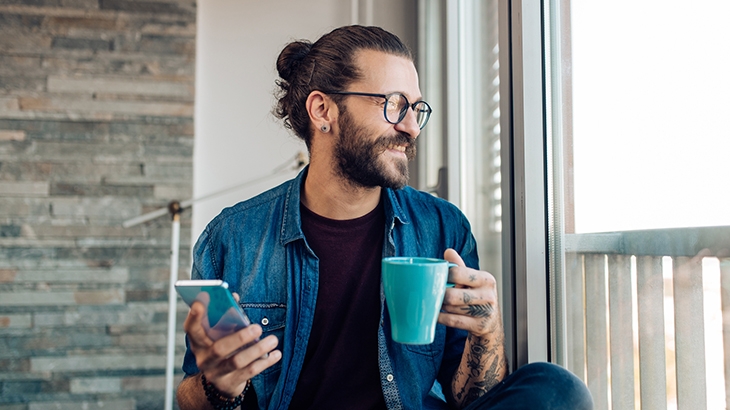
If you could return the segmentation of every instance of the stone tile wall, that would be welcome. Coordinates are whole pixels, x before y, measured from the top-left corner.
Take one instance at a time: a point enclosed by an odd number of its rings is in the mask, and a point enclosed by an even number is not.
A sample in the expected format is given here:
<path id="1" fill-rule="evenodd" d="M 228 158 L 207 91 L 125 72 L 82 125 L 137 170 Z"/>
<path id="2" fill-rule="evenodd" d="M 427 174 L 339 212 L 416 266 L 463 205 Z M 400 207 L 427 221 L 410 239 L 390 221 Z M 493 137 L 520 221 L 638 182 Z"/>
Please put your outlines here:
<path id="1" fill-rule="evenodd" d="M 0 0 L 0 410 L 71 409 L 155 409 L 163 407 L 167 324 L 167 291 L 169 272 L 170 223 L 167 217 L 125 230 L 122 221 L 192 196 L 193 113 L 196 3 L 192 0 Z M 190 212 L 183 213 L 180 276 L 188 276 L 190 239 Z M 183 347 L 181 324 L 187 309 L 179 303 L 176 366 L 178 380 Z"/>

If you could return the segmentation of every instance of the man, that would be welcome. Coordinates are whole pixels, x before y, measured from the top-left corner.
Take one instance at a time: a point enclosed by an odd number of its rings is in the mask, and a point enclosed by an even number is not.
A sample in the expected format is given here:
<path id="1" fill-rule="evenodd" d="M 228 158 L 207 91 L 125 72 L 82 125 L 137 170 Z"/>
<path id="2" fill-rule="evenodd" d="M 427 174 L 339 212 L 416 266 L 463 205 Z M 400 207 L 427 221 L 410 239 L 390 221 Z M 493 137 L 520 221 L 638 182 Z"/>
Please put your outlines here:
<path id="1" fill-rule="evenodd" d="M 305 41 L 292 42 L 281 52 L 277 64 L 280 92 L 276 113 L 307 144 L 311 163 L 298 177 L 256 197 L 225 210 L 208 225 L 194 248 L 193 279 L 225 279 L 240 296 L 241 306 L 255 324 L 213 343 L 200 325 L 206 309 L 199 303 L 193 305 L 185 323 L 188 347 L 183 367 L 187 376 L 177 389 L 180 409 L 224 408 L 297 409 L 423 409 L 460 408 L 552 408 L 592 408 L 590 397 L 581 381 L 555 365 L 527 365 L 509 377 L 504 352 L 504 339 L 495 280 L 491 274 L 478 270 L 476 245 L 466 218 L 454 205 L 408 187 L 408 161 L 415 156 L 415 141 L 432 110 L 422 99 L 410 50 L 394 35 L 376 27 L 351 26 L 336 29 L 313 44 Z M 449 280 L 457 285 L 447 290 L 434 343 L 419 347 L 393 342 L 380 281 L 380 259 L 387 256 L 442 257 L 458 265 L 450 270 Z"/>

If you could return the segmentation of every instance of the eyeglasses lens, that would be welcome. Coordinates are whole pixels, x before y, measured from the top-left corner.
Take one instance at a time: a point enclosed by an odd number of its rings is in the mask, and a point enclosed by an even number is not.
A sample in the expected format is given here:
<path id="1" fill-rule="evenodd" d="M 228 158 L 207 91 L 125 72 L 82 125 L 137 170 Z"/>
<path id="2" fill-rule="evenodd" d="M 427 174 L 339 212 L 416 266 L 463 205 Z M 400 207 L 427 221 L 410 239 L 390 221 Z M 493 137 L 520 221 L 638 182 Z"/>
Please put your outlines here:
<path id="1" fill-rule="evenodd" d="M 422 101 L 414 104 L 414 110 L 416 115 L 416 119 L 419 127 L 421 129 L 425 126 L 430 116 L 431 110 L 427 103 Z"/>
<path id="2" fill-rule="evenodd" d="M 405 115 L 408 106 L 405 97 L 401 94 L 391 94 L 386 96 L 386 104 L 385 109 L 386 117 L 389 122 L 394 124 L 400 122 Z"/>
<path id="3" fill-rule="evenodd" d="M 405 118 L 408 109 L 410 105 L 406 97 L 399 93 L 395 93 L 386 96 L 385 111 L 386 119 L 393 124 L 397 124 Z M 424 101 L 419 101 L 413 105 L 413 107 L 418 125 L 421 129 L 426 125 L 432 111 L 429 105 Z"/>

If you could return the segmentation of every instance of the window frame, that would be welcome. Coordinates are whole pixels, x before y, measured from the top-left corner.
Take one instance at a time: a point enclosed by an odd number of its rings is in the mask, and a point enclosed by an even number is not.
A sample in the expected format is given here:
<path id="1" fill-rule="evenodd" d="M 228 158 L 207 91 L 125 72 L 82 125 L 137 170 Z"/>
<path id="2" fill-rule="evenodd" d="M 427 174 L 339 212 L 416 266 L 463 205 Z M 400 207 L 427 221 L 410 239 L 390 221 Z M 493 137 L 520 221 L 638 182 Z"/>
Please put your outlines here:
<path id="1" fill-rule="evenodd" d="M 544 31 L 544 2 L 540 0 L 499 0 L 500 105 L 502 198 L 502 279 L 500 293 L 508 359 L 513 370 L 530 362 L 551 361 L 550 282 L 548 274 L 548 208 L 547 167 L 548 161 L 546 96 Z M 436 133 L 440 143 L 429 142 L 427 147 L 442 146 L 442 164 L 448 169 L 446 198 L 458 206 L 466 205 L 466 190 L 471 189 L 465 177 L 465 126 L 464 122 L 465 68 L 465 31 L 463 21 L 468 0 L 444 0 L 436 2 L 419 0 L 419 69 L 424 85 L 424 93 L 431 95 L 436 84 L 442 84 L 437 91 L 441 97 L 440 106 L 444 107 L 443 126 Z M 419 163 L 419 179 L 426 182 L 429 167 L 440 166 L 426 151 Z M 432 70 L 434 52 L 444 59 L 442 72 Z M 443 12 L 439 27 L 433 27 L 434 20 L 426 14 L 435 10 Z M 436 30 L 440 33 L 438 45 L 433 46 L 424 40 Z M 422 183 L 420 189 L 432 189 Z"/>

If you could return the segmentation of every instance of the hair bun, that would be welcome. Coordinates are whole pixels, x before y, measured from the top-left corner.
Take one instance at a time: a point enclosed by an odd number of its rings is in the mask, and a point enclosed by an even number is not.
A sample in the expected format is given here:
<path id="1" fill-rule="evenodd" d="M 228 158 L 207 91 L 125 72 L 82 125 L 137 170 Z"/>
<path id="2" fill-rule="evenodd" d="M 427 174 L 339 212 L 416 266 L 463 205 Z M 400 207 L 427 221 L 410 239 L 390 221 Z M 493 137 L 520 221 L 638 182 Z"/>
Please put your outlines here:
<path id="1" fill-rule="evenodd" d="M 296 75 L 298 69 L 301 63 L 309 53 L 312 47 L 312 43 L 306 40 L 290 42 L 281 52 L 277 60 L 277 70 L 281 78 L 290 83 L 292 83 L 292 76 Z"/>

